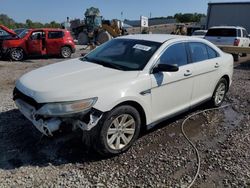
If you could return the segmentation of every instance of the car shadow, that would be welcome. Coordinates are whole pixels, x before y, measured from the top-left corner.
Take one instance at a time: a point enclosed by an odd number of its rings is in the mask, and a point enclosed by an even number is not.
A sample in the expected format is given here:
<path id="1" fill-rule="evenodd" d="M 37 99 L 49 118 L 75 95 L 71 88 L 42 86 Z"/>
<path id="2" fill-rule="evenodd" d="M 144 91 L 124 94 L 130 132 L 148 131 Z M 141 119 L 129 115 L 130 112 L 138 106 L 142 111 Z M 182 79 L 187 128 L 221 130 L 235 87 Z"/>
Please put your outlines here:
<path id="1" fill-rule="evenodd" d="M 250 70 L 250 60 L 246 60 L 242 62 L 237 64 L 234 68 L 236 69 L 243 70 Z"/>
<path id="2" fill-rule="evenodd" d="M 86 163 L 103 160 L 105 159 L 94 152 L 86 148 L 82 143 L 82 132 L 81 130 L 73 132 L 64 132 L 56 134 L 53 138 L 48 138 L 35 129 L 31 122 L 26 119 L 17 109 L 0 113 L 0 161 L 0 169 L 13 169 L 25 166 L 47 166 L 50 164 L 57 166 L 70 163 Z M 209 106 L 205 104 L 175 117 L 162 122 L 158 124 L 153 128 L 149 130 L 143 130 L 140 136 L 141 138 L 151 133 L 167 126 L 178 120 L 182 120 L 185 116 L 195 111 L 200 110 L 207 109 Z M 176 129 L 180 129 L 177 126 Z"/>
<path id="3" fill-rule="evenodd" d="M 93 152 L 88 150 L 83 146 L 82 141 L 82 136 L 81 131 L 78 131 L 70 133 L 59 133 L 52 138 L 49 138 L 44 136 L 34 128 L 32 124 L 17 110 L 11 110 L 6 112 L 0 113 L 0 169 L 12 169 L 17 168 L 23 166 L 47 166 L 48 164 L 59 165 L 68 163 L 72 163 L 81 162 L 81 163 L 94 161 L 103 159 L 97 155 Z"/>

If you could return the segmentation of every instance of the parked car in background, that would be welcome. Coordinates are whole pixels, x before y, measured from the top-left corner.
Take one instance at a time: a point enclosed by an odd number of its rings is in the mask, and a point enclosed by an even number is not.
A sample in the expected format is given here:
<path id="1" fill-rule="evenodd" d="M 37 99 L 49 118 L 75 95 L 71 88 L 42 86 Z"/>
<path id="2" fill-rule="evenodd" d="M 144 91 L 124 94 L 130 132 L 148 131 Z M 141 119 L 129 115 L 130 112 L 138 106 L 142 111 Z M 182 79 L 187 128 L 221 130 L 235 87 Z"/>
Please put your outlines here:
<path id="1" fill-rule="evenodd" d="M 0 36 L 4 35 L 4 31 L 2 30 L 0 30 Z"/>
<path id="2" fill-rule="evenodd" d="M 0 29 L 0 40 L 2 40 L 6 38 L 8 38 L 9 34 L 3 30 Z"/>
<path id="3" fill-rule="evenodd" d="M 193 32 L 192 35 L 193 37 L 204 38 L 207 32 L 207 30 L 197 30 Z"/>
<path id="4" fill-rule="evenodd" d="M 215 26 L 217 27 L 213 27 L 209 28 L 205 38 L 206 39 L 216 45 L 225 45 L 234 46 L 245 47 L 249 47 L 250 41 L 248 34 L 245 28 L 236 26 Z M 238 61 L 239 57 L 239 55 L 245 56 L 248 54 L 233 54 L 235 60 Z"/>
<path id="5" fill-rule="evenodd" d="M 17 61 L 23 60 L 26 57 L 30 56 L 53 55 L 59 55 L 64 58 L 68 58 L 72 56 L 70 55 L 75 52 L 75 44 L 71 35 L 69 31 L 61 29 L 23 29 L 11 30 L 5 27 L 0 25 L 1 29 L 8 33 L 8 36 L 2 39 L 0 37 L 0 56 L 9 56 L 12 60 Z"/>
<path id="6" fill-rule="evenodd" d="M 139 135 L 140 131 L 145 128 L 151 128 L 158 123 L 183 112 L 206 101 L 210 101 L 213 106 L 220 106 L 232 82 L 233 66 L 233 56 L 225 53 L 208 41 L 199 38 L 170 35 L 146 35 L 130 35 L 117 38 L 103 44 L 82 58 L 74 59 L 40 68 L 24 75 L 17 82 L 13 94 L 14 101 L 19 109 L 34 125 L 39 131 L 48 136 L 52 136 L 63 125 L 81 128 L 84 132 L 83 140 L 86 145 L 93 147 L 100 153 L 104 155 L 112 155 L 119 154 L 129 149 Z"/>

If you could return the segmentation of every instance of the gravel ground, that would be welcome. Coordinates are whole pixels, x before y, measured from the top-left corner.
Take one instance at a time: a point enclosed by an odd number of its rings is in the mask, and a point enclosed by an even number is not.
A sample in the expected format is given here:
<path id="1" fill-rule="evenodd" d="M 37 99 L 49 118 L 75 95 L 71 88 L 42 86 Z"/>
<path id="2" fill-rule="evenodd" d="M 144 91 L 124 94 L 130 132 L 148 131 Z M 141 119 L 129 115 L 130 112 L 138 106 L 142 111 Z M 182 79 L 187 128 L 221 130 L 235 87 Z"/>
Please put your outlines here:
<path id="1" fill-rule="evenodd" d="M 0 182 L 0 187 L 186 187 L 192 180 L 196 171 L 196 158 L 194 152 L 181 133 L 181 124 L 185 117 L 208 107 L 205 105 L 160 124 L 152 130 L 145 132 L 128 152 L 116 157 L 104 159 L 99 157 L 91 151 L 87 151 L 81 144 L 81 132 L 67 133 L 62 133 L 53 138 L 43 137 L 17 110 L 11 98 L 15 80 L 22 74 L 38 67 L 57 62 L 62 59 L 34 59 L 23 62 L 15 62 L 0 61 Z M 201 171 L 193 187 L 250 187 L 250 181 L 250 112 L 250 55 L 235 65 L 234 80 L 225 104 L 231 104 L 232 106 L 216 111 L 204 113 L 189 120 L 185 128 L 188 135 L 195 143 L 200 153 L 201 159 Z M 79 49 L 75 56 L 79 56 Z"/>

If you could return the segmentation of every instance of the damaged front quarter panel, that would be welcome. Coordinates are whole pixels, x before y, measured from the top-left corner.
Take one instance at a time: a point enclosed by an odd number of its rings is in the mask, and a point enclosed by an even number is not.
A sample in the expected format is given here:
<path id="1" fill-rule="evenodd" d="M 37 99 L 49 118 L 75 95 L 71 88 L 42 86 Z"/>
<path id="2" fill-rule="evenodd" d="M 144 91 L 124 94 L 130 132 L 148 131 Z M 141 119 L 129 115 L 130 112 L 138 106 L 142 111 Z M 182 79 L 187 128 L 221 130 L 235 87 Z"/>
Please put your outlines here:
<path id="1" fill-rule="evenodd" d="M 47 136 L 53 136 L 53 133 L 61 129 L 64 123 L 68 126 L 72 128 L 72 130 L 74 130 L 78 128 L 82 129 L 84 131 L 89 131 L 98 124 L 104 113 L 100 111 L 93 108 L 85 111 L 74 114 L 62 116 L 56 116 L 52 117 L 48 116 L 44 116 L 37 114 L 37 110 L 32 106 L 20 99 L 16 99 L 15 101 L 16 105 L 25 117 L 30 120 L 37 129 L 42 133 Z"/>
<path id="2" fill-rule="evenodd" d="M 74 127 L 78 127 L 82 129 L 84 131 L 89 131 L 96 126 L 103 116 L 103 112 L 93 109 L 89 114 L 89 118 L 87 118 L 87 122 L 83 120 L 75 120 L 73 121 L 73 125 Z"/>

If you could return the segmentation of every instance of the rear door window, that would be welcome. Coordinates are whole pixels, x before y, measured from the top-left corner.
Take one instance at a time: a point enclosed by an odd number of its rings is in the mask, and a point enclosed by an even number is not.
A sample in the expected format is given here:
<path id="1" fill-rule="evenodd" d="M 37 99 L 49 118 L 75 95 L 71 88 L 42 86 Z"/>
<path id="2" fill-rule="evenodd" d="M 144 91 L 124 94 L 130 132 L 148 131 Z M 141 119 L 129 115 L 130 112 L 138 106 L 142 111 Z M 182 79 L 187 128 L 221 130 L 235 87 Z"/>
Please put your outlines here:
<path id="1" fill-rule="evenodd" d="M 210 47 L 206 45 L 209 59 L 211 59 L 219 57 L 219 55 L 215 50 Z"/>
<path id="2" fill-rule="evenodd" d="M 206 35 L 207 36 L 211 36 L 226 37 L 236 37 L 237 35 L 236 29 L 229 29 L 218 28 L 214 29 L 209 29 Z"/>
<path id="3" fill-rule="evenodd" d="M 194 62 L 198 62 L 203 61 L 209 59 L 208 51 L 207 49 L 207 45 L 206 45 L 202 43 L 196 42 L 192 42 L 194 43 L 189 43 L 189 45 L 191 56 L 191 57 L 193 64 Z"/>
<path id="4" fill-rule="evenodd" d="M 48 34 L 48 38 L 51 39 L 58 39 L 63 37 L 64 35 L 65 34 L 61 31 L 49 31 Z"/>

